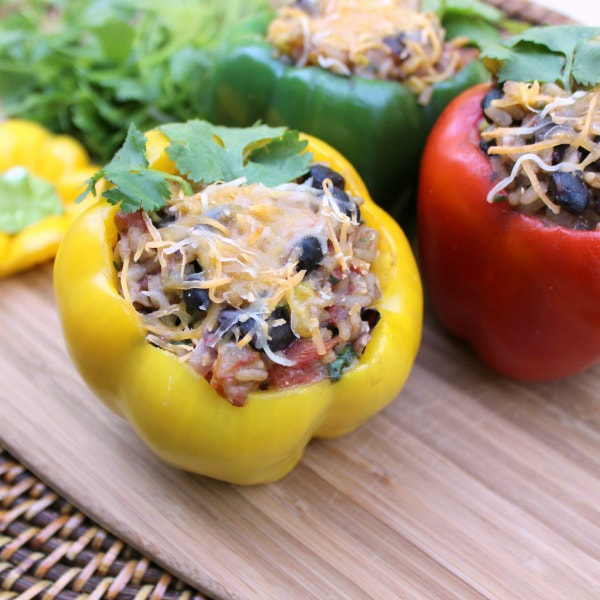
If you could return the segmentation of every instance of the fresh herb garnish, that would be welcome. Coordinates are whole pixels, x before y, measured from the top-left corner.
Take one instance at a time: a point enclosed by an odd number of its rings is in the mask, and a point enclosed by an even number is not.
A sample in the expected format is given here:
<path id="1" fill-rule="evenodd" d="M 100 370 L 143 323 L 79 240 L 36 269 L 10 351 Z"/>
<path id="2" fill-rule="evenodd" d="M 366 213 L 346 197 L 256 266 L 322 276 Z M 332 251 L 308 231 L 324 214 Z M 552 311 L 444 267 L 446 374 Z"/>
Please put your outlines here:
<path id="1" fill-rule="evenodd" d="M 208 184 L 219 181 L 231 181 L 244 177 L 248 183 L 260 182 L 267 186 L 276 186 L 293 180 L 307 173 L 312 157 L 310 153 L 304 152 L 308 142 L 300 140 L 297 131 L 258 125 L 248 128 L 231 128 L 215 126 L 205 121 L 194 120 L 186 123 L 176 123 L 164 126 L 160 129 L 171 142 L 167 149 L 167 153 L 183 176 L 170 174 L 150 168 L 146 153 L 146 137 L 133 123 L 129 128 L 125 142 L 109 163 L 89 180 L 87 189 L 81 194 L 80 200 L 89 192 L 96 193 L 95 185 L 103 177 L 114 186 L 102 194 L 112 204 L 121 203 L 120 209 L 125 212 L 134 212 L 140 209 L 150 212 L 163 208 L 171 194 L 169 180 L 180 184 L 186 196 L 193 194 L 191 182 Z"/>
<path id="2" fill-rule="evenodd" d="M 497 42 L 503 32 L 518 33 L 530 26 L 526 23 L 520 22 L 508 19 L 502 11 L 479 0 L 424 0 L 422 4 L 422 10 L 436 12 L 446 32 L 446 40 L 462 37 L 466 37 L 470 43 L 477 46 Z"/>
<path id="3" fill-rule="evenodd" d="M 598 66 L 600 58 L 600 28 L 569 25 L 535 27 L 509 39 L 482 45 L 482 56 L 487 59 L 500 82 L 511 80 L 526 82 L 538 81 L 561 84 L 566 91 L 570 92 L 575 85 L 588 86 L 600 84 L 600 70 Z"/>
<path id="4" fill-rule="evenodd" d="M 299 139 L 298 132 L 261 125 L 248 128 L 231 128 L 215 126 L 205 121 L 196 121 L 179 124 L 172 124 L 161 127 L 161 131 L 170 139 L 171 145 L 166 152 L 176 164 L 178 171 L 193 181 L 208 183 L 218 181 L 231 181 L 244 176 L 248 183 L 260 182 L 268 186 L 274 186 L 288 182 L 306 173 L 312 156 L 303 152 L 308 143 Z"/>
<path id="5" fill-rule="evenodd" d="M 337 382 L 341 377 L 344 370 L 356 359 L 356 355 L 353 350 L 351 345 L 347 345 L 334 361 L 328 365 L 328 370 L 329 376 L 332 382 Z"/>
<path id="6" fill-rule="evenodd" d="M 9 234 L 17 233 L 48 216 L 59 215 L 64 212 L 64 207 L 54 186 L 40 178 L 32 176 L 24 167 L 16 166 L 0 175 L 0 231 Z"/>
<path id="7" fill-rule="evenodd" d="M 149 165 L 146 153 L 146 139 L 142 132 L 137 129 L 132 123 L 129 128 L 125 142 L 109 163 L 89 180 L 87 189 L 80 195 L 79 199 L 83 198 L 90 191 L 96 195 L 95 185 L 103 177 L 115 186 L 104 192 L 103 195 L 112 205 L 121 202 L 121 209 L 125 212 L 134 212 L 141 208 L 147 211 L 157 210 L 165 205 L 165 199 L 170 196 L 170 191 L 165 173 L 149 169 Z"/>
<path id="8" fill-rule="evenodd" d="M 479 0 L 425 0 L 423 4 L 423 9 L 434 10 L 442 19 L 450 14 L 457 15 L 461 15 L 470 18 L 481 18 L 489 22 L 498 22 L 505 16 L 502 11 L 488 4 Z"/>
<path id="9" fill-rule="evenodd" d="M 3 114 L 38 121 L 52 130 L 70 134 L 78 138 L 95 157 L 106 162 L 122 143 L 127 126 L 133 121 L 142 131 L 160 124 L 208 115 L 209 96 L 207 92 L 213 63 L 221 43 L 233 26 L 248 16 L 270 11 L 270 0 L 171 0 L 167 2 L 159 0 L 6 0 L 0 3 L 0 102 Z"/>

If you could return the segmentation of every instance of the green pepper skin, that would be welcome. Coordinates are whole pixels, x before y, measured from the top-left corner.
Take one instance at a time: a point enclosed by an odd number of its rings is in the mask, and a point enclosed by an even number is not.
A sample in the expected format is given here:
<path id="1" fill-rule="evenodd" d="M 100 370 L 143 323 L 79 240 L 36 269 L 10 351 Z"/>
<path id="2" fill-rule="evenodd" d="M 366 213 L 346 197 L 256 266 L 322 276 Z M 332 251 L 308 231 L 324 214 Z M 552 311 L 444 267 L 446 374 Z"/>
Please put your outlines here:
<path id="1" fill-rule="evenodd" d="M 267 22 L 262 18 L 235 30 L 221 50 L 215 69 L 211 99 L 211 117 L 215 122 L 235 126 L 248 126 L 260 120 L 275 126 L 285 125 L 320 137 L 344 154 L 357 169 L 367 184 L 377 202 L 398 219 L 412 197 L 420 158 L 428 134 L 438 116 L 449 102 L 463 90 L 489 77 L 480 60 L 472 61 L 461 70 L 454 79 L 435 84 L 432 101 L 426 106 L 420 105 L 414 93 L 398 82 L 374 80 L 358 77 L 342 77 L 316 67 L 292 67 L 275 57 L 273 49 L 264 38 Z"/>

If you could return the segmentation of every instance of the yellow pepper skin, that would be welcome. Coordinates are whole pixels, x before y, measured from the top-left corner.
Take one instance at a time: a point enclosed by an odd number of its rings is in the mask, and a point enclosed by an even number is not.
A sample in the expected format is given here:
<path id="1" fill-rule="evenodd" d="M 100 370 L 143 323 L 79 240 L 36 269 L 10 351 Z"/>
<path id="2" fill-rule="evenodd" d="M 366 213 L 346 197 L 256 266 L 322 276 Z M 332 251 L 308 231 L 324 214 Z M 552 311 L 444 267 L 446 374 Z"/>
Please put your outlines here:
<path id="1" fill-rule="evenodd" d="M 102 201 L 90 208 L 75 223 L 61 244 L 55 265 L 54 279 L 57 304 L 69 352 L 86 383 L 110 408 L 128 419 L 145 443 L 164 461 L 182 469 L 239 484 L 254 484 L 275 481 L 295 467 L 311 437 L 333 438 L 351 432 L 393 400 L 400 391 L 409 374 L 419 346 L 422 329 L 422 288 L 414 257 L 405 236 L 395 221 L 371 201 L 365 186 L 353 167 L 335 149 L 316 139 L 305 135 L 316 162 L 325 162 L 345 177 L 349 193 L 366 199 L 360 210 L 366 223 L 381 232 L 380 251 L 374 269 L 380 280 L 382 296 L 375 306 L 382 316 L 363 355 L 335 384 L 328 380 L 307 385 L 251 393 L 244 407 L 236 407 L 215 392 L 206 380 L 187 364 L 181 364 L 175 355 L 146 343 L 144 330 L 136 311 L 120 296 L 112 250 L 118 238 L 114 220 L 118 208 Z M 152 131 L 146 147 L 150 163 L 165 168 L 167 138 Z"/>
<path id="2" fill-rule="evenodd" d="M 40 125 L 31 122 L 14 119 L 0 123 L 0 173 L 16 166 L 22 166 L 31 174 L 45 180 L 54 186 L 65 207 L 65 212 L 58 216 L 49 216 L 15 234 L 8 234 L 0 231 L 0 278 L 11 275 L 52 259 L 55 255 L 60 242 L 75 217 L 94 201 L 90 197 L 80 204 L 74 203 L 85 181 L 97 171 L 97 167 L 90 164 L 88 156 L 82 145 L 74 139 L 64 135 L 54 135 Z"/>

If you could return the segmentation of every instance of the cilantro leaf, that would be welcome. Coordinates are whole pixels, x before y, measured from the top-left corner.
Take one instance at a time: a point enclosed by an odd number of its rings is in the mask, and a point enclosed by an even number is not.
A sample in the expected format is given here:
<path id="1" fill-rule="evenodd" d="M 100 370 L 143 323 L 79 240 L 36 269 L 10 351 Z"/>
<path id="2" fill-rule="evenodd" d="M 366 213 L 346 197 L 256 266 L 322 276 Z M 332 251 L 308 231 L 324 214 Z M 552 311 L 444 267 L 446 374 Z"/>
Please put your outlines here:
<path id="1" fill-rule="evenodd" d="M 515 34 L 529 28 L 529 24 L 509 19 L 503 11 L 480 0 L 422 0 L 421 7 L 421 12 L 433 12 L 437 14 L 446 33 L 445 38 L 449 40 L 461 37 L 466 37 L 469 44 L 480 47 L 494 43 L 500 39 L 502 35 L 510 33 Z"/>
<path id="2" fill-rule="evenodd" d="M 422 0 L 421 5 L 421 12 L 433 12 L 437 14 L 440 18 L 443 14 L 444 4 L 444 0 Z"/>
<path id="3" fill-rule="evenodd" d="M 466 17 L 479 18 L 483 19 L 488 22 L 496 22 L 504 17 L 504 13 L 500 10 L 480 0 L 422 0 L 420 8 L 420 12 L 433 12 L 437 14 L 440 19 L 444 19 L 449 15 L 461 15 Z"/>
<path id="4" fill-rule="evenodd" d="M 574 54 L 576 46 L 581 40 L 592 39 L 600 34 L 600 28 L 572 25 L 559 25 L 555 26 L 544 26 L 531 28 L 522 33 L 507 40 L 507 45 L 514 47 L 522 42 L 529 42 L 546 47 L 549 51 L 560 53 L 568 57 Z"/>
<path id="5" fill-rule="evenodd" d="M 142 132 L 132 123 L 128 130 L 127 135 L 122 147 L 116 153 L 112 159 L 105 167 L 105 169 L 124 169 L 147 168 L 149 164 L 146 155 L 146 138 Z"/>
<path id="6" fill-rule="evenodd" d="M 479 0 L 445 0 L 444 7 L 445 14 L 452 13 L 461 14 L 470 17 L 478 17 L 490 22 L 498 22 L 505 15 L 502 11 L 494 7 Z"/>
<path id="7" fill-rule="evenodd" d="M 44 180 L 32 175 L 23 167 L 14 167 L 0 175 L 0 231 L 10 234 L 18 233 L 27 227 L 38 222 L 45 217 L 62 214 L 65 210 L 54 186 Z"/>
<path id="8" fill-rule="evenodd" d="M 166 205 L 165 201 L 170 195 L 170 189 L 163 175 L 159 172 L 154 173 L 150 170 L 143 173 L 137 173 L 124 170 L 106 172 L 105 176 L 116 187 L 103 192 L 103 196 L 112 204 L 122 203 L 120 209 L 126 212 L 134 212 L 142 208 L 146 212 L 157 210 Z"/>
<path id="9" fill-rule="evenodd" d="M 498 76 L 501 81 L 513 80 L 518 81 L 531 81 L 535 80 L 547 82 L 553 82 L 560 81 L 563 67 L 564 61 L 559 55 L 546 52 L 538 47 L 528 44 L 520 49 L 519 52 L 512 54 L 510 60 L 505 60 L 499 71 Z"/>
<path id="10" fill-rule="evenodd" d="M 570 91 L 573 84 L 577 83 L 584 86 L 600 84 L 600 72 L 597 67 L 600 56 L 600 28 L 570 25 L 557 25 L 531 28 L 509 39 L 486 44 L 482 48 L 482 57 L 493 59 L 500 62 L 500 68 L 497 74 L 500 82 L 512 79 L 525 82 L 537 80 L 541 82 L 560 82 L 566 91 Z"/>
<path id="11" fill-rule="evenodd" d="M 149 169 L 146 154 L 146 139 L 143 133 L 137 129 L 135 125 L 131 123 L 124 144 L 109 163 L 89 180 L 87 189 L 80 195 L 79 200 L 89 192 L 95 193 L 95 184 L 103 177 L 116 187 L 103 192 L 103 196 L 112 204 L 122 203 L 120 209 L 126 212 L 134 212 L 140 208 L 146 211 L 157 210 L 165 205 L 165 201 L 170 195 L 169 185 L 166 180 L 167 174 Z"/>
<path id="12" fill-rule="evenodd" d="M 258 148 L 251 154 L 245 171 L 249 183 L 259 182 L 267 186 L 275 186 L 282 183 L 282 176 L 287 177 L 286 181 L 292 180 L 308 171 L 312 156 L 308 153 L 303 152 L 308 143 L 299 139 L 298 131 L 287 131 L 281 136 Z M 291 173 L 295 174 L 290 177 L 286 175 Z"/>
<path id="13" fill-rule="evenodd" d="M 264 125 L 258 125 L 248 128 L 231 128 L 215 126 L 205 121 L 194 120 L 186 123 L 179 123 L 162 126 L 161 130 L 172 143 L 167 149 L 168 155 L 175 163 L 179 172 L 192 181 L 210 183 L 217 181 L 231 181 L 244 176 L 250 183 L 260 181 L 266 185 L 273 186 L 288 182 L 306 173 L 311 156 L 301 154 L 307 144 L 299 141 L 297 132 L 290 132 L 283 128 L 274 128 Z"/>
<path id="14" fill-rule="evenodd" d="M 215 127 L 206 121 L 193 120 L 187 123 L 180 123 L 161 126 L 161 130 L 172 143 L 167 149 L 168 156 L 176 165 L 179 172 L 193 181 L 199 182 L 228 181 L 235 179 L 236 167 L 243 162 L 242 148 L 226 148 L 216 136 Z"/>
<path id="15" fill-rule="evenodd" d="M 267 186 L 274 186 L 294 180 L 307 172 L 313 155 L 304 152 L 308 142 L 300 140 L 298 132 L 259 124 L 250 128 L 231 128 L 215 126 L 205 121 L 194 120 L 186 123 L 175 123 L 163 126 L 161 130 L 171 142 L 167 149 L 168 156 L 174 161 L 180 176 L 149 168 L 146 152 L 146 137 L 134 124 L 130 125 L 124 144 L 108 164 L 90 179 L 86 188 L 78 200 L 95 191 L 96 184 L 102 177 L 114 185 L 102 194 L 112 204 L 121 204 L 120 209 L 126 212 L 133 212 L 137 210 L 154 211 L 164 207 L 171 193 L 168 181 L 173 180 L 180 184 L 185 194 L 190 195 L 194 192 L 188 180 L 209 184 L 218 181 L 231 181 L 244 176 L 249 183 L 261 182 Z"/>
<path id="16" fill-rule="evenodd" d="M 600 69 L 597 68 L 600 63 L 600 40 L 596 39 L 594 40 L 581 40 L 577 46 L 573 63 L 572 75 L 574 79 L 584 86 L 591 86 L 600 84 Z"/>
<path id="17" fill-rule="evenodd" d="M 509 61 L 514 52 L 504 44 L 501 40 L 497 40 L 483 44 L 481 48 L 480 57 L 501 61 Z"/>
<path id="18" fill-rule="evenodd" d="M 469 42 L 479 46 L 492 43 L 500 39 L 500 33 L 498 29 L 487 21 L 481 18 L 473 18 L 460 15 L 452 15 L 447 16 L 444 20 L 444 25 L 447 39 L 452 39 L 460 37 L 464 37 L 468 38 Z"/>

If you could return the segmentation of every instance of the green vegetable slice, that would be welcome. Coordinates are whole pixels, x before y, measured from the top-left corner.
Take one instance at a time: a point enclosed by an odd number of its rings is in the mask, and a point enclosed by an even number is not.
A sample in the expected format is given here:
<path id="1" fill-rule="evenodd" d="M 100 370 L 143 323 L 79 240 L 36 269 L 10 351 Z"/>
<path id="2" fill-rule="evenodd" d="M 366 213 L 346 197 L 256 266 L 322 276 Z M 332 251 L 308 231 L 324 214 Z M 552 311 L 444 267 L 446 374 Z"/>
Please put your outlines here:
<path id="1" fill-rule="evenodd" d="M 23 166 L 16 166 L 0 175 L 0 231 L 10 234 L 18 233 L 27 227 L 36 223 L 48 216 L 64 214 L 64 207 L 55 187 L 46 181 L 30 174 Z"/>

